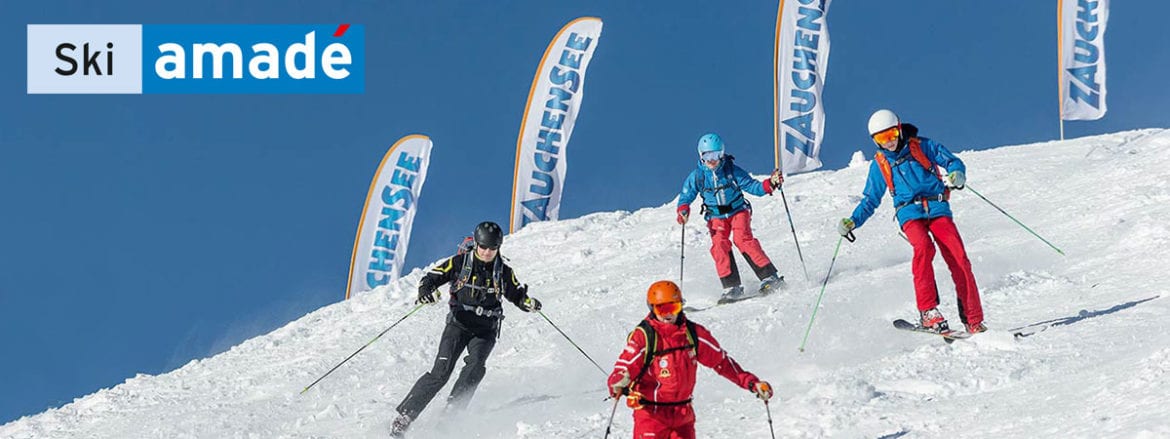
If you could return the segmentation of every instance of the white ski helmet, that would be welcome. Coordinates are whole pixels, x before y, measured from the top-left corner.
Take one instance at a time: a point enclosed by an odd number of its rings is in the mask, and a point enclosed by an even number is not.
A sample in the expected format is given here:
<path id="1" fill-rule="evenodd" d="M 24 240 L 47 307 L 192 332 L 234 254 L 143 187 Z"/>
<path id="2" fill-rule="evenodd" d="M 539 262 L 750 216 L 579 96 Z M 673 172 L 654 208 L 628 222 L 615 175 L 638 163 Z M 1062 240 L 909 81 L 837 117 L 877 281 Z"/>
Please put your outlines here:
<path id="1" fill-rule="evenodd" d="M 893 111 L 886 109 L 880 109 L 872 114 L 868 121 L 868 132 L 870 136 L 890 128 L 900 125 L 900 121 L 898 117 Z"/>

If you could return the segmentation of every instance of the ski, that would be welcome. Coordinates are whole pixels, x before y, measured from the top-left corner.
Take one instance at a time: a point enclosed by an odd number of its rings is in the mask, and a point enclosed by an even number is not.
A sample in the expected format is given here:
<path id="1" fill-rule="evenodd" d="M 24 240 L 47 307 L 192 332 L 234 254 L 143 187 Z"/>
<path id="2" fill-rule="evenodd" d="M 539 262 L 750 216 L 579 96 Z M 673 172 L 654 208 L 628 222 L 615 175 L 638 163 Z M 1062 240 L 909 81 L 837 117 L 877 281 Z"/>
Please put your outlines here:
<path id="1" fill-rule="evenodd" d="M 780 276 L 778 282 L 768 283 L 762 284 L 754 294 L 746 295 L 734 300 L 726 300 L 721 297 L 716 303 L 702 307 L 686 306 L 683 309 L 684 312 L 698 312 L 707 310 L 719 306 L 740 302 L 768 295 L 775 291 L 782 289 L 785 285 L 783 276 Z"/>
<path id="2" fill-rule="evenodd" d="M 690 313 L 701 312 L 719 305 L 717 304 L 713 304 L 707 306 L 701 307 L 685 306 L 683 309 L 684 312 Z"/>
<path id="3" fill-rule="evenodd" d="M 894 327 L 901 330 L 937 335 L 943 337 L 948 344 L 958 339 L 965 339 L 969 338 L 973 335 L 964 331 L 950 330 L 946 332 L 940 332 L 926 328 L 903 319 L 898 319 L 893 321 Z"/>
<path id="4" fill-rule="evenodd" d="M 1026 338 L 1048 329 L 1051 326 L 1046 324 L 1039 326 L 1031 326 L 1022 328 L 1018 328 L 1013 332 L 1013 336 L 1018 339 Z"/>
<path id="5" fill-rule="evenodd" d="M 762 293 L 756 293 L 758 294 L 747 295 L 735 300 L 725 300 L 721 299 L 713 304 L 701 307 L 685 306 L 683 309 L 684 312 L 698 312 L 703 311 L 720 306 L 741 302 L 767 295 Z"/>

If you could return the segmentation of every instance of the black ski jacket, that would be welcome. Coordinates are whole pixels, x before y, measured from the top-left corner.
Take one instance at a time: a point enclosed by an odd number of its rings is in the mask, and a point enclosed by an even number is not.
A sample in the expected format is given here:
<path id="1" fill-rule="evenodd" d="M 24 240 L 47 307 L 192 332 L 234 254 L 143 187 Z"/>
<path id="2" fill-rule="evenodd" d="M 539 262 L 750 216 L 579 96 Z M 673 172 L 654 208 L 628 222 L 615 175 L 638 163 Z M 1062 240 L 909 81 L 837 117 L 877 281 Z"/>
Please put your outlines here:
<path id="1" fill-rule="evenodd" d="M 527 296 L 526 288 L 522 288 L 515 276 L 511 267 L 504 263 L 500 254 L 491 262 L 485 262 L 474 256 L 474 249 L 462 254 L 456 254 L 429 271 L 420 281 L 419 292 L 423 294 L 429 294 L 444 284 L 452 283 L 449 302 L 451 309 L 457 320 L 467 324 L 484 323 L 471 321 L 484 319 L 497 320 L 499 315 L 485 316 L 469 309 L 480 307 L 485 311 L 502 312 L 501 296 L 521 308 Z M 472 264 L 471 271 L 465 284 L 459 285 L 462 271 L 466 258 L 471 258 Z M 497 277 L 494 272 L 497 263 L 499 264 L 498 285 L 492 280 Z"/>

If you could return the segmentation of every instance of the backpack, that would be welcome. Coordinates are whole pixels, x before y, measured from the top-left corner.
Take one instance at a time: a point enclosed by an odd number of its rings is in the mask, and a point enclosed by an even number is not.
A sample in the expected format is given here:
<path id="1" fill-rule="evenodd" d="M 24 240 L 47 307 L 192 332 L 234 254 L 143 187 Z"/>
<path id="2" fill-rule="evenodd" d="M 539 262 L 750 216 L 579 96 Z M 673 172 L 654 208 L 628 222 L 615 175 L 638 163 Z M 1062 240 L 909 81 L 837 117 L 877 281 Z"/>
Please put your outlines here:
<path id="1" fill-rule="evenodd" d="M 722 158 L 727 162 L 719 165 L 719 170 L 723 171 L 722 176 L 727 177 L 731 185 L 718 186 L 711 188 L 703 187 L 706 179 L 699 175 L 695 185 L 699 196 L 708 191 L 712 193 L 732 187 L 740 191 L 739 197 L 750 211 L 751 206 L 747 199 L 743 197 L 742 190 L 734 177 L 734 156 L 730 155 L 726 155 Z M 723 206 L 719 206 L 715 209 L 717 214 L 724 214 L 730 212 L 723 207 L 730 209 L 735 200 L 731 200 L 728 205 Z M 700 213 L 705 216 L 709 210 L 706 202 L 706 198 L 703 198 L 704 202 L 701 204 Z"/>
<path id="2" fill-rule="evenodd" d="M 632 379 L 631 383 L 637 383 L 650 367 L 655 357 L 661 356 L 675 351 L 687 349 L 692 349 L 697 357 L 698 353 L 698 339 L 696 331 L 696 325 L 688 319 L 685 321 L 687 337 L 690 344 L 682 346 L 670 348 L 659 351 L 657 347 L 658 336 L 648 320 L 643 319 L 634 330 L 642 330 L 646 338 L 646 355 L 644 356 L 643 367 L 637 376 Z"/>
<path id="3" fill-rule="evenodd" d="M 463 259 L 463 263 L 458 277 L 455 281 L 451 283 L 449 294 L 452 301 L 455 301 L 455 292 L 465 287 L 470 279 L 475 255 L 470 253 L 474 250 L 476 244 L 472 236 L 466 236 L 457 247 L 457 251 L 456 256 L 462 255 L 466 255 Z M 497 255 L 494 262 L 492 276 L 492 283 L 493 287 L 486 289 L 488 294 L 500 294 L 502 286 L 501 278 L 502 276 L 502 255 Z M 485 289 L 472 285 L 471 288 L 476 289 Z"/>
<path id="4" fill-rule="evenodd" d="M 944 199 L 949 199 L 950 188 L 945 186 L 945 181 L 937 167 L 930 161 L 922 150 L 920 138 L 917 136 L 918 130 L 916 126 L 908 123 L 902 123 L 903 134 L 908 137 L 907 146 L 909 148 L 910 156 L 925 169 L 932 172 L 939 180 L 944 182 Z M 892 166 L 884 154 L 879 151 L 875 155 L 875 160 L 884 178 L 886 185 L 892 198 L 894 194 L 894 186 L 892 176 Z M 895 165 L 899 164 L 906 159 L 901 159 L 893 164 Z"/>
<path id="5" fill-rule="evenodd" d="M 722 173 L 730 180 L 732 186 L 739 188 L 738 184 L 735 180 L 732 171 L 734 164 L 734 156 L 730 155 L 724 155 L 723 160 L 727 162 L 719 164 L 719 171 L 726 167 L 730 169 Z M 727 188 L 729 186 L 720 186 L 708 189 L 703 186 L 706 178 L 699 178 L 696 183 L 696 188 L 700 194 L 701 193 L 709 190 L 713 192 Z"/>

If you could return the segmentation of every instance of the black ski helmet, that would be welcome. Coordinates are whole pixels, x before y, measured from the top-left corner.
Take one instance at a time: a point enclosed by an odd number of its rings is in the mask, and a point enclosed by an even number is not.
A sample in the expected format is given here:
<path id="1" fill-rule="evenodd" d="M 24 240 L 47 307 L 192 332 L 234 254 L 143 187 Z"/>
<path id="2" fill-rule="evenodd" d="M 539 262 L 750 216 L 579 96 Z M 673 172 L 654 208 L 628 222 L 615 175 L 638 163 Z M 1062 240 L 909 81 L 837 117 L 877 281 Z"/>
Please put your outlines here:
<path id="1" fill-rule="evenodd" d="M 502 231 L 500 226 L 494 222 L 486 221 L 477 225 L 474 232 L 474 239 L 477 246 L 492 249 L 498 249 L 502 242 Z"/>

